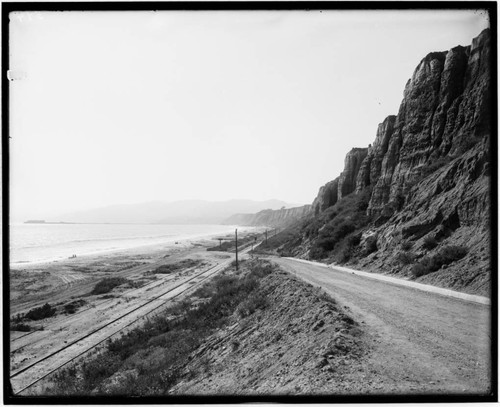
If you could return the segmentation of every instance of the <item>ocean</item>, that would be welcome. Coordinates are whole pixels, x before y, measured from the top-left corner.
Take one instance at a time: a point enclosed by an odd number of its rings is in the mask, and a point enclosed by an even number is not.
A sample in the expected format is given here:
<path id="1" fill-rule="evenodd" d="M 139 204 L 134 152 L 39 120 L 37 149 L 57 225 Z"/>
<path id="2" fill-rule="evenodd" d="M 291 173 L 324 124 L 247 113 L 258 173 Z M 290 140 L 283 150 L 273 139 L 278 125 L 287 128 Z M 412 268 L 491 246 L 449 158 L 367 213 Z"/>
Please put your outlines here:
<path id="1" fill-rule="evenodd" d="M 108 252 L 172 242 L 195 238 L 224 235 L 230 233 L 234 233 L 235 226 L 219 225 L 178 225 L 144 224 L 33 224 L 15 223 L 10 225 L 10 262 L 11 266 L 46 262 L 65 259 L 73 255 L 81 256 Z M 237 228 L 242 231 L 252 228 Z"/>

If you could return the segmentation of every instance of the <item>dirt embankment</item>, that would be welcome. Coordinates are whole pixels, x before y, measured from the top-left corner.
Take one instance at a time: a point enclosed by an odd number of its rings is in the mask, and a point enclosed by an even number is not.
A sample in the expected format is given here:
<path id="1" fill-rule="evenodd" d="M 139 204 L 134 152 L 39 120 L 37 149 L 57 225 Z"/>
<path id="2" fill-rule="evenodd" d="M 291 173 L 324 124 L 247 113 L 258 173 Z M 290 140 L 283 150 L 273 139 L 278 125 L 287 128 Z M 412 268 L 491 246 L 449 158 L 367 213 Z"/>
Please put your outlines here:
<path id="1" fill-rule="evenodd" d="M 361 359 L 366 352 L 363 331 L 344 309 L 322 291 L 297 279 L 284 271 L 279 270 L 263 278 L 259 286 L 260 293 L 265 297 L 266 306 L 247 317 L 236 312 L 226 326 L 212 335 L 192 354 L 182 370 L 182 379 L 168 393 L 177 395 L 196 394 L 234 394 L 238 395 L 255 394 L 349 394 L 361 392 L 359 378 Z"/>

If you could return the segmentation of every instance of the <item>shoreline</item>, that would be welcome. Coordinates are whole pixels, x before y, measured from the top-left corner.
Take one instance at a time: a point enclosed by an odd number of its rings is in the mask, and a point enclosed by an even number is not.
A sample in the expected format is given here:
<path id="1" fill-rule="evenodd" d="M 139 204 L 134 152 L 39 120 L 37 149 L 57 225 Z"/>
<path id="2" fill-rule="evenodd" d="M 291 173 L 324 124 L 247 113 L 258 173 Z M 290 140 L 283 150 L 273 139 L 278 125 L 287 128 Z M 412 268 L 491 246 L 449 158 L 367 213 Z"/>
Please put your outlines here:
<path id="1" fill-rule="evenodd" d="M 9 303 L 10 313 L 23 312 L 43 301 L 55 302 L 58 297 L 65 297 L 67 290 L 74 291 L 73 295 L 79 295 L 80 286 L 87 290 L 100 279 L 120 275 L 138 267 L 148 269 L 158 263 L 177 261 L 188 259 L 214 260 L 224 258 L 233 254 L 225 252 L 209 252 L 206 248 L 218 246 L 218 241 L 211 238 L 221 233 L 199 236 L 192 236 L 163 243 L 116 250 L 87 255 L 69 259 L 39 263 L 22 263 L 10 268 L 9 273 Z M 239 235 L 243 238 L 246 234 L 259 232 L 259 228 L 248 228 Z"/>
<path id="2" fill-rule="evenodd" d="M 127 255 L 128 252 L 141 252 L 136 254 L 146 254 L 150 252 L 155 252 L 173 247 L 183 247 L 175 242 L 190 243 L 191 244 L 213 238 L 215 236 L 229 236 L 230 232 L 200 234 L 168 238 L 160 242 L 147 243 L 129 247 L 123 247 L 95 250 L 82 254 L 74 253 L 78 256 L 74 258 L 64 256 L 47 259 L 31 261 L 25 261 L 9 262 L 9 270 L 24 270 L 53 265 L 62 265 L 68 263 L 68 265 L 79 263 L 79 260 L 96 261 L 101 257 L 108 255 Z M 241 237 L 250 232 L 259 233 L 262 228 L 249 226 L 233 226 L 242 234 Z M 214 246 L 216 241 L 214 239 Z"/>
<path id="3" fill-rule="evenodd" d="M 107 340 L 146 322 L 149 317 L 176 305 L 190 292 L 196 289 L 208 279 L 229 267 L 236 255 L 232 252 L 207 251 L 207 248 L 218 246 L 218 242 L 210 238 L 212 234 L 185 239 L 178 245 L 166 243 L 74 259 L 21 270 L 11 270 L 8 313 L 11 319 L 10 344 L 10 365 L 11 383 L 17 394 L 52 372 L 63 364 L 70 363 L 88 352 L 98 351 Z M 41 318 L 24 318 L 29 311 L 42 309 L 48 305 L 55 312 Z M 106 286 L 101 283 L 106 280 L 115 280 L 117 285 Z M 240 236 L 251 234 L 255 229 L 248 230 Z M 105 289 L 96 291 L 99 284 Z"/>

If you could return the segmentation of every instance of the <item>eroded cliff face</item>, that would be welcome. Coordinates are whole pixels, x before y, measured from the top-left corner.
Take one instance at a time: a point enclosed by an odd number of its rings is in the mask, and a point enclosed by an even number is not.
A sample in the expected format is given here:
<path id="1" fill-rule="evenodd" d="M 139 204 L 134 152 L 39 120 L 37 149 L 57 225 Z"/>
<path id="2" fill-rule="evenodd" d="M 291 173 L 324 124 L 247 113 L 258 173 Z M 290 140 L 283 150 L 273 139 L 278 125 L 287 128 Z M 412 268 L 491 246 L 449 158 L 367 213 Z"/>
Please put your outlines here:
<path id="1" fill-rule="evenodd" d="M 356 190 L 357 180 L 359 173 L 361 167 L 367 155 L 368 148 L 354 148 L 346 155 L 344 169 L 339 178 L 338 187 L 338 198 L 340 199 L 345 196 L 348 195 Z"/>
<path id="2" fill-rule="evenodd" d="M 312 207 L 313 213 L 316 215 L 333 205 L 340 199 L 348 195 L 357 190 L 358 181 L 357 180 L 361 168 L 366 171 L 365 159 L 369 151 L 369 148 L 353 148 L 346 156 L 344 164 L 344 169 L 340 176 L 320 188 L 318 195 L 313 202 Z"/>
<path id="3" fill-rule="evenodd" d="M 492 104 L 490 46 L 490 31 L 485 29 L 468 47 L 458 46 L 448 51 L 430 53 L 420 62 L 406 85 L 402 102 L 397 115 L 387 117 L 378 127 L 374 143 L 366 149 L 353 149 L 346 155 L 344 171 L 338 178 L 322 187 L 312 205 L 316 217 L 347 195 L 369 191 L 370 197 L 366 214 L 372 221 L 364 231 L 362 241 L 368 237 L 377 242 L 377 251 L 360 259 L 362 266 L 393 272 L 407 272 L 408 267 L 397 266 L 393 259 L 400 250 L 402 242 L 407 241 L 414 247 L 412 254 L 418 258 L 432 253 L 422 247 L 424 237 L 434 237 L 439 244 L 437 250 L 445 244 L 462 245 L 469 249 L 469 254 L 454 266 L 454 272 L 442 270 L 422 278 L 425 282 L 447 274 L 437 284 L 457 288 L 476 285 L 472 291 L 486 293 L 489 282 L 489 258 L 490 198 L 489 150 L 492 127 Z"/>
<path id="4" fill-rule="evenodd" d="M 270 209 L 261 211 L 255 214 L 237 214 L 232 216 L 224 221 L 223 224 L 229 224 L 227 225 L 235 224 L 243 226 L 259 226 L 280 227 L 284 227 L 293 223 L 301 219 L 311 213 L 312 207 L 311 205 L 305 205 L 300 207 L 290 208 L 278 210 L 274 210 Z"/>
<path id="5" fill-rule="evenodd" d="M 312 205 L 313 213 L 317 215 L 329 207 L 334 205 L 338 200 L 338 188 L 339 178 L 336 179 L 328 183 L 320 188 L 318 195 L 314 201 Z"/>
<path id="6" fill-rule="evenodd" d="M 402 206 L 402 200 L 425 171 L 425 167 L 444 157 L 458 156 L 489 135 L 491 118 L 490 59 L 490 30 L 485 30 L 467 47 L 458 46 L 449 51 L 430 53 L 420 62 L 406 86 L 403 99 L 397 116 L 389 116 L 379 126 L 374 143 L 367 149 L 353 149 L 346 156 L 344 170 L 339 178 L 321 188 L 313 205 L 314 212 L 323 211 L 343 197 L 353 192 L 358 193 L 370 185 L 373 189 L 368 211 L 372 215 L 390 216 Z M 336 195 L 333 191 L 335 181 L 338 187 Z"/>
<path id="7" fill-rule="evenodd" d="M 420 62 L 406 87 L 403 99 L 391 133 L 389 137 L 388 148 L 383 158 L 380 173 L 376 168 L 372 168 L 376 182 L 373 187 L 374 191 L 369 207 L 370 213 L 387 215 L 401 206 L 401 198 L 405 196 L 420 177 L 426 166 L 444 157 L 458 156 L 483 138 L 489 134 L 491 96 L 489 87 L 490 79 L 489 65 L 490 53 L 489 31 L 485 31 L 468 47 L 457 47 L 447 52 L 431 53 Z"/>

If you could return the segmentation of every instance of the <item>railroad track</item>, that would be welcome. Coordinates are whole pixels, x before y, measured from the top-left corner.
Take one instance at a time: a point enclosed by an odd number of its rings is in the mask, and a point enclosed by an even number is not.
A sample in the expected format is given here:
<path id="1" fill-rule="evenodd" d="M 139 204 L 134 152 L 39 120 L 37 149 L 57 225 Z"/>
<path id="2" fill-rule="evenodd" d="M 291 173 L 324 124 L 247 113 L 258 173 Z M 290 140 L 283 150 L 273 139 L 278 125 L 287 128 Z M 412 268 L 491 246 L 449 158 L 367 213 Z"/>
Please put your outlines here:
<path id="1" fill-rule="evenodd" d="M 120 271 L 114 272 L 112 276 L 118 276 L 126 278 L 141 272 L 145 272 L 151 269 L 165 264 L 166 262 L 162 260 L 155 263 L 143 264 L 139 265 Z M 70 286 L 65 289 L 66 296 L 67 294 L 72 292 L 76 295 L 84 289 L 86 288 L 90 289 L 102 276 L 100 277 L 91 277 L 78 280 L 78 283 Z M 25 313 L 30 309 L 44 305 L 47 301 L 45 297 L 44 299 L 34 299 L 25 303 L 22 303 L 15 306 L 15 310 L 11 309 L 11 317 L 17 313 Z M 55 293 L 60 291 L 60 287 L 58 287 Z"/>
<path id="2" fill-rule="evenodd" d="M 50 331 L 40 330 L 36 330 L 12 339 L 11 338 L 10 344 L 15 346 L 10 348 L 10 353 L 13 354 L 29 346 L 33 345 L 33 341 L 26 342 L 26 339 L 22 341 L 21 340 L 33 334 L 37 334 L 36 342 L 44 339 L 48 336 L 52 334 Z M 147 291 L 166 284 L 174 280 L 179 276 L 176 274 L 148 283 L 141 287 L 128 290 L 122 293 L 123 298 L 129 298 L 135 294 L 139 294 L 142 291 Z M 84 308 L 59 320 L 58 323 L 62 325 L 66 320 L 69 324 L 78 315 L 89 311 L 91 308 Z M 99 307 L 107 306 L 107 305 L 111 306 L 116 303 L 119 297 L 117 297 L 99 302 Z M 192 268 L 183 271 L 184 273 L 193 271 L 196 268 Z M 20 340 L 23 344 L 19 345 Z M 208 269 L 202 271 L 207 271 Z"/>
<path id="3" fill-rule="evenodd" d="M 126 329 L 135 323 L 156 312 L 168 302 L 189 290 L 197 287 L 229 265 L 233 260 L 232 258 L 190 277 L 173 287 L 149 299 L 145 302 L 86 334 L 30 364 L 11 373 L 10 378 L 12 394 L 19 395 L 54 373 L 61 368 L 100 346 L 108 339 Z M 250 249 L 241 250 L 241 254 L 247 253 Z M 200 280 L 192 284 L 194 279 Z"/>
<path id="4" fill-rule="evenodd" d="M 147 291 L 165 284 L 179 277 L 179 273 L 175 273 L 151 282 L 137 288 L 133 288 L 122 293 L 127 297 L 135 293 L 139 293 L 144 290 Z M 39 331 L 35 330 L 20 336 L 11 339 L 10 343 L 13 344 L 17 343 L 20 340 L 28 336 L 36 333 L 43 336 L 50 334 L 46 331 Z M 76 316 L 80 314 L 88 311 L 88 308 L 84 308 L 74 313 L 69 315 L 64 319 L 63 318 L 61 322 L 72 319 Z M 100 306 L 115 303 L 117 298 L 112 298 L 99 303 Z M 16 348 L 11 348 L 11 353 L 15 352 L 25 347 L 30 345 L 32 343 L 28 343 Z M 196 267 L 192 267 L 182 271 L 183 274 L 189 273 L 196 269 Z"/>

